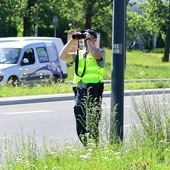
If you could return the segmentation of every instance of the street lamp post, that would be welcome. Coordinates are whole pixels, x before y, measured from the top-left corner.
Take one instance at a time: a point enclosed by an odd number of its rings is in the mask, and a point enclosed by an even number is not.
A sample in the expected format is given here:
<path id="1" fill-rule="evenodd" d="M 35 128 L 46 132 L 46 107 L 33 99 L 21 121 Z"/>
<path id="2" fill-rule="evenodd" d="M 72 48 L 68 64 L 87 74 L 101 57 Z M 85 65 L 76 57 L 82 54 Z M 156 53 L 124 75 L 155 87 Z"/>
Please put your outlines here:
<path id="1" fill-rule="evenodd" d="M 35 32 L 35 37 L 39 36 L 38 35 L 38 19 L 39 11 L 39 7 L 37 5 L 36 12 L 36 19 Z"/>
<path id="2" fill-rule="evenodd" d="M 56 16 L 53 17 L 54 29 L 54 37 L 56 37 L 56 31 L 58 19 L 58 17 Z"/>
<path id="3" fill-rule="evenodd" d="M 124 66 L 125 61 L 126 49 L 125 41 L 126 25 L 126 1 L 124 0 L 113 0 L 113 11 L 112 32 L 112 55 L 113 55 L 112 59 L 112 63 L 111 80 L 112 80 L 111 87 L 111 105 L 110 130 L 110 138 L 111 142 L 118 142 L 119 140 L 123 140 L 123 129 L 124 109 L 124 70 L 125 64 Z M 114 112 L 116 114 L 113 114 L 113 110 Z"/>

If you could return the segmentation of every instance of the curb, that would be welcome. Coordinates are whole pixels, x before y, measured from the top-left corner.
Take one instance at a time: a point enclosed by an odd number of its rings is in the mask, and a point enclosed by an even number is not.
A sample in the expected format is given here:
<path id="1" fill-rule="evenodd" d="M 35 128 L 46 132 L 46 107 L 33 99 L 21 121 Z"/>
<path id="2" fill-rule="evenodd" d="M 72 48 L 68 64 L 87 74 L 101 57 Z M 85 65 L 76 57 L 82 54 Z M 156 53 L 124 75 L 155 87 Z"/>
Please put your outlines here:
<path id="1" fill-rule="evenodd" d="M 48 102 L 59 101 L 74 100 L 74 96 L 73 93 L 65 93 L 67 94 L 62 94 L 46 95 L 42 95 L 28 96 L 10 97 L 0 98 L 0 106 L 5 105 L 25 104 L 32 103 Z M 167 89 L 156 89 L 138 90 L 125 90 L 124 92 L 124 96 L 139 95 L 148 95 L 157 94 L 170 93 L 170 88 L 165 88 Z M 103 96 L 104 98 L 111 97 L 111 91 L 104 91 Z"/>

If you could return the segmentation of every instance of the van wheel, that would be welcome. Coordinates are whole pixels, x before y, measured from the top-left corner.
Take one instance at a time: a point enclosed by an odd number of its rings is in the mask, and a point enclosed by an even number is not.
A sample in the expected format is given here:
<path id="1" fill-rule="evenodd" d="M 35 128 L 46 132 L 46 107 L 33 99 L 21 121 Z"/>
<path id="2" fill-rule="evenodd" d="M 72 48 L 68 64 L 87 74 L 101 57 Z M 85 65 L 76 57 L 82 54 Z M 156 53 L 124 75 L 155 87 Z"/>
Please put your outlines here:
<path id="1" fill-rule="evenodd" d="M 56 83 L 60 83 L 61 81 L 61 77 L 60 79 L 59 75 L 53 75 L 53 77 L 52 82 Z"/>
<path id="2" fill-rule="evenodd" d="M 11 76 L 8 80 L 7 84 L 10 85 L 14 86 L 18 86 L 19 85 L 19 81 L 17 77 L 15 76 Z"/>

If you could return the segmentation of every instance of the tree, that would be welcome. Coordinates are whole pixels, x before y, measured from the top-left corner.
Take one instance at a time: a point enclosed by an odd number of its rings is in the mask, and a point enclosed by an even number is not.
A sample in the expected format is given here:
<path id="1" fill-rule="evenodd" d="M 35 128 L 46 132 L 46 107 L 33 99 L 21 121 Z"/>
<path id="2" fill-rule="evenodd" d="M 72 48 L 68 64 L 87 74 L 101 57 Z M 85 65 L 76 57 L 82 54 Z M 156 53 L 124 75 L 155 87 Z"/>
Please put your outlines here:
<path id="1" fill-rule="evenodd" d="M 100 0 L 77 0 L 73 1 L 67 0 L 63 0 L 61 4 L 60 5 L 60 13 L 61 21 L 62 19 L 65 23 L 67 23 L 68 30 L 65 30 L 65 32 L 72 32 L 78 29 L 93 29 L 98 32 L 100 32 L 102 37 L 101 42 L 102 46 L 109 46 L 111 45 L 112 25 L 112 5 L 113 1 L 111 0 L 104 0 L 106 1 Z"/>
<path id="2" fill-rule="evenodd" d="M 165 34 L 165 46 L 164 55 L 162 61 L 167 62 L 169 61 L 169 57 L 170 39 L 170 0 L 163 0 L 165 1 L 159 0 L 147 0 L 143 5 L 143 16 L 145 19 L 146 24 L 147 22 L 147 28 L 152 34 L 157 33 L 157 34 L 161 32 Z"/>
<path id="3" fill-rule="evenodd" d="M 101 41 L 103 46 L 111 46 L 112 24 L 112 6 L 113 0 L 77 0 L 73 1 L 67 0 L 48 0 L 44 1 L 36 0 L 8 0 L 1 3 L 4 5 L 0 13 L 2 13 L 1 18 L 5 18 L 2 24 L 4 29 L 7 23 L 5 19 L 10 18 L 9 23 L 13 25 L 17 32 L 16 32 L 15 36 L 34 36 L 35 32 L 35 27 L 37 23 L 38 27 L 38 36 L 52 36 L 54 32 L 53 30 L 54 26 L 52 20 L 54 16 L 58 16 L 59 20 L 57 26 L 57 36 L 61 37 L 66 43 L 67 36 L 65 33 L 74 31 L 78 29 L 86 29 L 91 28 L 98 32 L 100 32 L 102 37 Z M 8 29 L 5 29 L 1 32 L 3 32 Z M 6 34 L 9 36 L 9 32 Z"/>
<path id="4" fill-rule="evenodd" d="M 17 23 L 19 32 L 19 34 L 25 36 L 29 36 L 33 35 L 33 25 L 34 23 L 33 18 L 35 18 L 34 13 L 34 7 L 36 3 L 36 0 L 32 1 L 33 0 L 25 0 L 19 1 L 21 0 L 16 0 L 15 6 L 13 7 L 14 11 L 13 16 L 12 14 L 13 20 L 13 21 Z M 21 34 L 21 30 L 23 30 L 22 32 Z"/>
<path id="5" fill-rule="evenodd" d="M 9 0 L 0 0 L 0 9 L 1 7 L 0 14 L 0 26 L 1 24 L 0 33 L 0 37 L 11 36 L 16 36 L 17 34 L 16 23 L 11 16 L 13 15 L 14 11 L 14 9 L 16 1 L 14 0 L 13 1 Z"/>
<path id="6" fill-rule="evenodd" d="M 112 12 L 113 1 L 111 0 L 104 0 L 106 1 L 100 0 L 84 0 L 84 13 L 85 23 L 84 28 L 86 29 L 90 29 L 92 28 L 101 33 L 102 38 L 101 41 L 101 45 L 104 46 L 111 47 L 112 33 L 112 20 L 113 10 Z"/>
<path id="7" fill-rule="evenodd" d="M 67 39 L 67 32 L 73 32 L 78 29 L 93 29 L 97 32 L 101 33 L 101 46 L 108 47 L 112 47 L 112 30 L 113 0 L 76 0 L 72 1 L 68 0 L 48 0 L 44 1 L 38 0 L 12 0 L 14 1 L 9 0 L 3 1 L 5 0 L 0 0 L 1 9 L 0 14 L 4 21 L 0 20 L 1 25 L 0 36 L 34 36 L 35 32 L 35 27 L 37 23 L 38 27 L 38 36 L 54 36 L 54 26 L 52 20 L 54 16 L 58 16 L 57 31 L 57 36 L 62 38 L 65 43 Z M 12 28 L 15 29 L 12 34 Z M 128 4 L 129 0 L 126 1 Z"/>
<path id="8" fill-rule="evenodd" d="M 14 7 L 13 5 L 13 9 L 15 9 L 12 15 L 13 17 L 13 21 L 15 21 L 16 22 L 18 26 L 17 28 L 20 36 L 34 36 L 35 32 L 35 28 L 37 24 L 38 26 L 38 37 L 39 35 L 44 36 L 52 36 L 53 34 L 53 24 L 52 20 L 54 16 L 58 15 L 59 12 L 57 11 L 60 11 L 60 7 L 59 3 L 63 2 L 61 1 L 63 0 L 57 0 L 57 2 L 54 0 L 48 0 L 44 1 L 36 0 L 14 0 L 16 1 Z"/>
<path id="9" fill-rule="evenodd" d="M 37 2 L 37 0 L 28 0 L 28 2 L 26 6 L 26 7 L 25 11 L 26 9 L 23 19 L 23 36 L 30 36 L 31 34 L 31 29 L 34 24 L 32 21 L 34 20 L 30 19 L 33 17 L 32 14 L 35 15 L 37 21 L 38 17 L 38 12 L 39 8 L 37 4 L 37 6 L 35 6 Z M 36 12 L 36 15 L 34 14 L 32 9 L 35 8 Z"/>

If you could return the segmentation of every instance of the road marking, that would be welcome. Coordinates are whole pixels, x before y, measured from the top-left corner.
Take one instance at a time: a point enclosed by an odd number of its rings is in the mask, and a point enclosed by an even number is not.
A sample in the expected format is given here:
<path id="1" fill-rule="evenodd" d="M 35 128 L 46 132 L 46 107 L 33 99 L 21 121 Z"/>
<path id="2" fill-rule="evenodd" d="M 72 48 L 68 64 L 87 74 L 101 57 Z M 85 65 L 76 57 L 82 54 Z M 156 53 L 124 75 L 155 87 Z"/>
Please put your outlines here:
<path id="1" fill-rule="evenodd" d="M 11 115 L 20 114 L 25 114 L 36 113 L 40 113 L 53 112 L 52 110 L 38 110 L 36 111 L 26 111 L 18 112 L 14 112 L 0 113 L 1 114 Z"/>
<path id="2" fill-rule="evenodd" d="M 124 105 L 124 108 L 131 108 L 133 106 L 129 105 Z M 107 106 L 103 105 L 102 108 L 109 109 L 110 107 L 111 106 Z"/>
<path id="3" fill-rule="evenodd" d="M 131 125 L 127 124 L 129 125 L 124 125 L 124 127 L 132 127 L 134 125 Z"/>
<path id="4" fill-rule="evenodd" d="M 128 124 L 124 125 L 124 127 L 128 127 L 139 126 L 139 124 Z"/>
<path id="5" fill-rule="evenodd" d="M 132 108 L 131 107 L 133 106 L 129 105 L 124 105 L 124 107 Z"/>

